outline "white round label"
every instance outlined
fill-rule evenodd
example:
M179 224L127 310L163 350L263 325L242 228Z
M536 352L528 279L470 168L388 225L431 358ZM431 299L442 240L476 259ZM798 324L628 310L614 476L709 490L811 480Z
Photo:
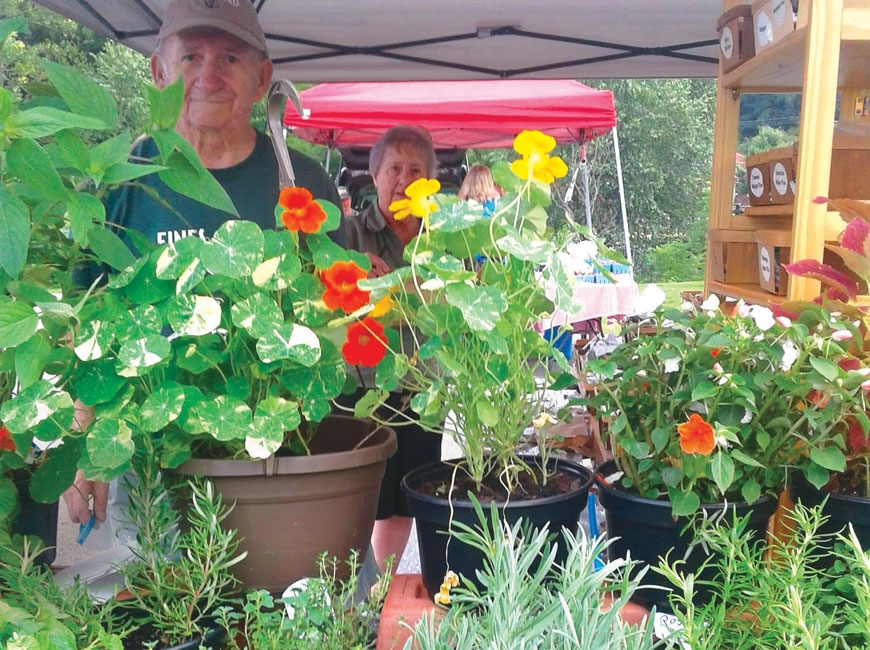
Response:
M760 168L756 167L752 167L750 172L749 181L749 187L750 191L754 197L758 198L762 197L765 191L763 175Z
M787 16L789 16L793 13L791 9L791 4L790 0L774 0L773 13L773 23L778 28L782 27L785 22Z
M756 32L756 43L762 47L769 45L773 42L772 27L771 21L766 11L761 11L756 14L755 20Z
M724 58L730 60L734 53L734 46L733 35L729 26L724 27L720 36L720 47Z
M771 278L771 274L772 264L770 251L767 246L759 245L760 271L765 282L770 282Z
M777 194L784 197L788 192L789 188L789 182L787 172L785 167L780 161L773 166L772 181L772 185Z

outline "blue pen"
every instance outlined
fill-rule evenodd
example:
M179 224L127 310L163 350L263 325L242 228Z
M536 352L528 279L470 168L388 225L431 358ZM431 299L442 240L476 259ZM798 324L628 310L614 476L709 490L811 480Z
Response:
M596 501L596 497L594 493L590 492L588 495L587 505L587 509L590 537L595 541L599 536L599 532L597 518ZM594 569L598 570L604 567L604 563L601 557L601 553L596 555L594 562Z
M80 524L79 531L77 539L77 544L82 545L83 544L91 532L94 527L96 520L95 514L91 514L86 524Z

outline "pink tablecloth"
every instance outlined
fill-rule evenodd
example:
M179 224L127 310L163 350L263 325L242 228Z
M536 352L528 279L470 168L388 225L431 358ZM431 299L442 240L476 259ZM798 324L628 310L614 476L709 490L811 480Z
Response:
M574 291L575 302L584 306L578 311L569 315L557 308L550 319L538 325L543 330L559 326L608 316L623 315L632 313L634 301L638 294L638 287L630 274L613 275L617 283L598 284L577 281Z

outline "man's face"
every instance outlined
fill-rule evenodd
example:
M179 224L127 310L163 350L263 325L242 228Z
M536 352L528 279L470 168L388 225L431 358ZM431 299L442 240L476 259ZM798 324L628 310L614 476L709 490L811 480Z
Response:
M156 84L162 88L176 80L179 75L183 76L185 88L181 124L196 129L216 130L246 127L249 122L253 104L263 97L271 80L272 64L248 44L221 30L203 29L183 32L168 37L161 46L160 52L152 57L152 72Z

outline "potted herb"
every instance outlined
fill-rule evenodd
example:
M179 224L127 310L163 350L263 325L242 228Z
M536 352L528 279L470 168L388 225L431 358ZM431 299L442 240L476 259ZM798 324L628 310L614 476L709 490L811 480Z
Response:
M232 509L209 481L201 484L191 481L181 488L190 504L183 522L174 503L178 491L169 489L153 455L153 449L146 442L134 460L133 479L126 482L130 499L126 515L136 531L136 543L132 548L133 558L120 568L125 587L124 598L119 598L118 613L129 621L132 627L124 639L124 647L129 649L145 647L184 649L217 648L223 645L223 631L216 621L217 611L237 589L238 583L231 573L232 568L245 559L246 553L239 550L238 533L224 524Z
M788 468L802 462L832 469L839 457L828 443L842 436L844 420L857 412L865 376L840 362L850 357L848 345L858 332L851 322L834 318L819 320L809 313L798 319L774 318L770 309L738 303L732 308L722 307L713 295L695 313L672 309L657 312L643 326L644 332L619 345L608 357L588 362L587 368L597 393L585 401L604 420L614 457L613 465L600 468L599 497L606 512L608 534L620 538L611 549L653 564L669 552L677 556L687 555L692 533L684 529L697 511L752 513L749 524L758 540L763 540L780 492L784 489ZM696 550L690 568L696 567L704 555Z
M824 532L840 531L850 522L863 548L870 549L870 444L866 394L870 384L864 384L865 391L856 395L856 412L850 417L838 436L828 442L825 451L834 462L824 466L811 462L800 463L789 486L792 498L809 506L825 503L824 510L827 520L823 527ZM830 206L839 211L841 218L847 222L838 246L826 246L840 258L843 264L837 268L815 260L801 260L784 266L788 274L815 278L822 282L825 291L812 303L791 301L778 306L777 310L792 316L807 312L824 314L836 312L858 324L862 336L856 339L854 353L860 358L852 361L852 367L867 374L867 340L870 322L866 309L856 304L858 291L865 291L870 274L870 253L867 248L870 231L870 208L860 201L847 199L829 200Z
M367 415L397 387L415 394L410 403L423 425L434 431L453 430L463 458L459 463L429 465L406 476L402 483L416 521L425 588L435 595L448 568L471 578L480 559L475 555L463 560L464 545L450 542L446 533L454 520L472 520L474 513L467 496L470 491L483 501L496 500L510 517L526 516L575 529L591 479L587 469L556 459L548 441L540 445L537 454L525 455L522 450L532 423L547 421L545 390L570 371L566 358L533 328L553 311L554 304L567 313L573 313L573 274L567 272L545 227L550 182L567 171L563 161L550 155L556 141L540 132L521 132L513 145L522 158L493 168L495 179L506 192L491 218L478 203L437 194L438 181L422 178L405 189L407 198L392 204L397 219L410 213L424 221L419 235L404 248L409 265L376 279L359 280L358 286L371 292L370 306L361 309L362 319L350 326L348 340L342 349L348 363L375 366L375 386L357 406L357 415ZM403 328L414 334L399 337L396 330ZM526 506L539 510L536 516L525 510ZM550 370L554 359L560 371Z

